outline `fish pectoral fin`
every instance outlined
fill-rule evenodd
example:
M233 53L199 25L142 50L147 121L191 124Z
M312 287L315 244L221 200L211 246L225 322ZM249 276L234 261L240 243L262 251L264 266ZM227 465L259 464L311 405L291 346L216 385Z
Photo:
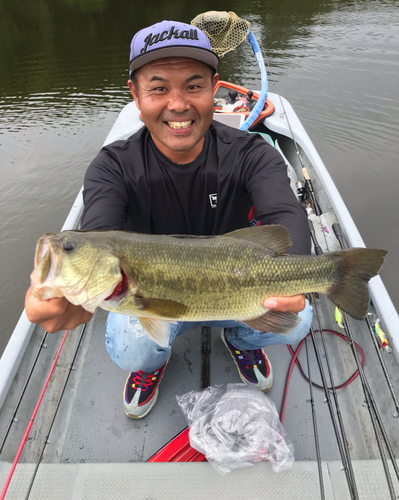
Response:
M279 225L262 225L260 226L248 227L224 234L223 236L249 241L261 245L275 253L280 254L292 246L292 243L289 231L286 227Z
M135 296L133 300L135 307L141 311L145 311L154 315L164 318L172 318L176 319L182 316L188 309L185 305L175 301L170 300L140 297Z
M244 321L245 324L254 329L266 332L270 332L283 335L291 333L294 328L300 323L301 319L298 315L292 312L284 312L272 310L268 310L265 314L259 317Z
M151 318L138 318L143 328L151 340L152 340L162 347L169 347L170 329L170 324L164 321L159 320Z

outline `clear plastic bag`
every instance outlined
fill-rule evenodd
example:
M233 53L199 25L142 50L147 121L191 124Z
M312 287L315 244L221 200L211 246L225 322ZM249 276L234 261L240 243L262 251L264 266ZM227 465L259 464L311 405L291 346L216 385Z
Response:
M290 468L294 461L294 448L279 419L279 416L273 401L260 391L245 384L228 384L227 386L211 387L201 391L192 391L182 396L177 396L177 401L188 421L190 445L199 452L203 453L216 470L223 473L229 472L235 468L251 466L255 462L266 460L270 462L274 471L278 472Z

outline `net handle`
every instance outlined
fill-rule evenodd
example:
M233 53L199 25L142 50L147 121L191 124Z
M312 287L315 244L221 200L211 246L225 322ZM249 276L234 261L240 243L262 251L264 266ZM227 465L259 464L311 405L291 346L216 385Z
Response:
M244 131L249 129L254 122L262 111L265 102L267 97L268 91L268 82L266 69L263 57L261 51L254 35L251 31L248 35L248 39L250 42L254 52L255 57L261 73L261 91L258 99L256 104L252 110L245 122L238 128Z

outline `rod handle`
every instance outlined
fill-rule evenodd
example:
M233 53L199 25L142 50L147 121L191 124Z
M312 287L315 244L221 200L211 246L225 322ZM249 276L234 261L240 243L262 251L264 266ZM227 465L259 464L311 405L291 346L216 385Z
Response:
M306 167L304 167L302 168L302 172L304 176L304 177L306 180L310 180L310 177L307 171Z
M308 223L315 250L316 255L320 255L324 253L323 252L319 244L318 244L314 228L312 221L309 219L308 218Z
M312 200L315 212L317 216L319 216L323 213L317 201L315 196L313 187L312 182L308 173L306 167L302 167L302 172L304 176L305 181L305 185L307 189Z
M345 245L344 241L343 234L341 227L339 223L333 223L332 226L333 231L342 249L346 248L345 247Z

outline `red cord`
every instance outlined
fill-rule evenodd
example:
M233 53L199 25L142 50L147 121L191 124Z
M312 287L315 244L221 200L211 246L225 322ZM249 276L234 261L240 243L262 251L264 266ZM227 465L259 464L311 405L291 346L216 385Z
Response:
M1 494L0 500L4 500L6 494L13 475L16 467L24 446L26 442L29 435L30 430L32 426L43 397L46 390L53 371L58 360L59 355L63 346L65 340L69 330L66 330L63 338L60 345L43 388L37 403L23 437L18 450L10 471Z
M302 376L307 380L309 380L307 376L305 375L299 362L297 358L300 351L306 338L310 336L310 332L300 343L294 353L293 348L289 345L286 345L292 355L292 359L290 365L287 375L283 402L280 417L281 424L283 422L288 392L288 388L294 364L296 364ZM337 390L345 387L351 383L359 374L359 370L356 370L352 376L346 381L335 388ZM322 332L332 333L347 341L349 341L347 337L336 331L323 329ZM359 351L361 355L361 367L364 363L364 354L360 346L356 342L352 342ZM323 387L313 382L312 381L312 385L318 388L324 389Z

